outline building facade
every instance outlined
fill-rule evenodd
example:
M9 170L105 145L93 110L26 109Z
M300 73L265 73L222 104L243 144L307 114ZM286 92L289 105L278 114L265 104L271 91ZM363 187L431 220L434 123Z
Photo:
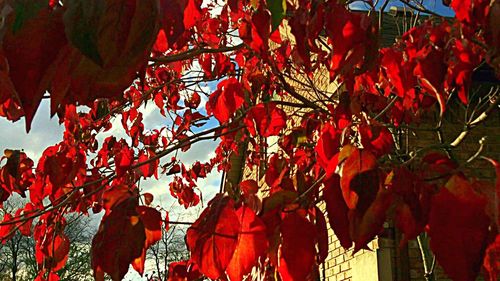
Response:
M422 241L413 240L404 245L400 245L403 236L390 221L384 224L384 231L368 244L370 250L361 250L353 255L353 249L344 249L335 235L332 229L328 229L329 252L325 262L320 266L319 279L327 281L408 281L449 280L437 263L433 265L432 254L427 251L425 237L421 237ZM402 130L399 137L400 145L416 148L451 140L460 134L464 128L460 121L466 109L457 105L455 109L447 111L440 131L436 130L435 125L438 121L438 113L431 113L424 117L422 123L417 130ZM500 115L497 110L488 120L477 127L469 134L458 150L454 151L453 157L460 161L465 161L478 151L479 143L487 134L488 138L484 143L484 154L495 159L500 159ZM391 44L408 29L419 20L411 12L394 8L383 17L381 36L381 45L386 46ZM335 82L330 82L327 70L317 72L311 77L296 75L293 80L288 81L298 92L307 97L316 93L306 86L310 83L315 85L316 89L334 98L341 85ZM240 145L240 154L230 156L231 169L224 177L225 184L235 185L244 180L250 178L255 179L257 175L264 175L261 166L250 169L244 165L247 150L251 150L251 145L247 142ZM469 169L470 174L483 179L495 180L495 172L487 162L476 161ZM477 81L474 86L473 91L490 91L496 88L500 91L500 82L494 79L490 81ZM423 259L423 255L427 257L427 269L435 267L433 279L426 279ZM276 138L267 140L269 152L274 152L277 148ZM282 36L294 37L284 28L281 32ZM325 210L324 203L320 202L318 208ZM260 186L266 185L262 178ZM285 111L293 110L284 106ZM451 139L441 139L446 135ZM479 78L484 77L484 72ZM418 245L421 241L423 246Z

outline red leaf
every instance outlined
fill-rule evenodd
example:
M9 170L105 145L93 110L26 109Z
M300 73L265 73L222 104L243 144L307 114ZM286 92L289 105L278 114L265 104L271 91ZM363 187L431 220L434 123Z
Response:
M170 227L169 213L167 211L166 213L164 222L165 226L165 232L169 232L168 231Z
M184 11L186 4L186 0L160 0L160 13L162 16L161 21L161 25L165 33L167 40L168 44L168 48L174 49L174 45L185 31L184 22L184 18L185 14ZM181 45L176 47L182 47Z
M239 184L240 188L245 196L248 195L252 195L257 193L259 189L258 183L254 180L244 180Z
M161 232L162 227L163 219L162 221L161 213L157 210L153 208L145 206L138 206L137 211L143 224L144 224L146 237L145 245L145 249L149 248L150 246L154 244L161 239L162 235L162 230Z
M0 168L0 190L3 188L8 195L14 192L18 192L22 197L26 197L25 192L32 184L34 180L33 168L34 164L33 162L25 153L18 150L12 150L6 149L4 152L5 155L1 159L7 158L7 162L4 166ZM0 200L0 203L4 201L5 200Z
M320 166L325 170L326 174L325 179L329 179L335 172L338 165L338 156L340 145L340 140L341 134L331 123L327 123L322 130L320 137L315 148L317 155L317 160Z
M446 107L446 102L445 97L443 94L443 83L445 79L447 66L444 60L444 52L428 45L429 46L423 48L416 53L417 59L417 63L413 73L419 79L423 89L436 98L440 106L440 113L443 114Z
M220 82L217 86L217 90L211 94L206 106L207 106L207 112L214 115L217 120L221 123L225 123L227 121L232 117L236 110L242 106L244 102L243 86L236 78L230 78Z
M397 227L403 232L404 236L401 242L401 246L408 241L417 237L417 235L421 233L427 223L430 204L431 188L424 183L420 178L404 167L394 169L387 177L384 184L390 188L394 193L396 197L395 216L395 222Z
M187 99L185 101L186 106L191 107L189 108L195 109L200 105L201 99L200 95L196 92L193 92L191 96Z
M106 68L110 66L119 64L119 60L126 60L133 61L136 65L138 60L143 60L154 42L158 31L157 17L158 13L157 1L117 0L104 1L71 1L65 5L67 9L64 16L65 31L73 46L77 48L95 63Z
M167 37L163 28L158 33L156 39L156 40L153 46L153 51L159 52L162 53L166 52L168 49L168 44Z
M470 16L469 12L471 7L471 3L475 0L455 0L451 1L451 6L455 12L456 14L457 19L461 20L462 21L470 22Z
M393 201L392 192L379 183L379 177L376 173L369 176L368 182L369 181L375 182L367 189L378 188L374 191L368 190L360 196L359 203L355 210L349 210L350 228L350 235L355 244L354 253L364 248L367 248L367 244L377 235L383 230L383 223L385 222L387 212Z
M342 191L340 185L340 177L337 175L335 175L328 180L324 182L325 188L323 192L323 197L326 203L326 207L329 223L335 234L340 241L341 246L347 249L352 246L352 242L349 231L349 223L348 212L349 210L342 195Z
M7 29L3 39L3 49L9 65L12 82L15 87L20 101L26 117L26 130L30 130L32 120L43 96L48 87L48 83L46 73L58 54L60 50L67 42L64 33L64 28L62 20L62 9L56 9L52 11L47 7L34 12L34 17L26 19L21 28L10 25L16 22L19 15L11 15ZM18 9L33 9L33 7L25 7L32 5L40 5L41 0L36 3L25 3ZM19 30L14 31L15 28L19 28Z
M196 263L203 274L209 278L216 279L224 275L224 272L230 262L237 245L238 232L240 228L238 217L234 209L234 203L230 198L219 195L211 201L209 205L191 227L187 230L186 243L191 253L191 260Z
M243 180L239 185L241 191L244 204L253 210L257 213L262 209L262 203L261 199L257 194L259 187L256 181L254 180Z
M487 0L451 0L451 6L455 12L457 19L465 23L473 25L477 23L483 24L483 20L484 21L488 13L491 1Z
M347 157L343 164L342 169L341 182L342 194L349 209L354 209L358 206L358 201L363 201L362 203L372 202L378 189L378 185L372 176L376 174L375 169L377 165L377 160L373 154L366 150L361 150L351 146L345 146L342 150L341 154L345 153Z
M395 89L396 96L403 97L407 94L407 90L413 85L408 85L406 79L405 70L402 66L403 60L403 52L397 50L393 48L385 48L380 51L382 56L381 61L381 68L384 70L387 77L391 84Z
M55 236L51 243L47 246L48 254L45 258L52 261L50 267L52 271L57 271L63 268L67 261L70 248L70 242L67 236L63 234L60 234Z
M143 194L144 198L144 201L145 205L150 205L154 199L154 198L153 194L149 193L145 193Z
M497 281L500 276L500 234L497 234L495 239L494 242L489 245L485 252L485 257L483 263L483 265L488 273L489 281Z
M364 148L370 150L375 156L380 157L391 152L394 147L394 141L391 132L385 126L371 125L363 125L359 127L359 131L361 136L361 142Z
M113 208L121 203L126 200L131 199L132 195L127 185L121 184L119 185L114 185L110 188L104 191L102 195L102 200L103 206L106 211L106 213L111 212Z
M376 50L376 45L372 42L374 36L370 37L371 27L372 20L365 15L353 13L349 11L342 5L335 2L329 2L331 3L325 10L325 20L326 18L325 26L327 34L333 45L333 50L329 67L330 69L330 76L333 80L338 73L349 73L355 67L363 63L363 59L370 59L369 57L364 58L366 51L372 49Z
M168 277L168 281L193 281L197 280L202 276L197 267L196 264L191 264L187 261L181 261L177 262L172 262L169 264Z
M247 114L244 120L244 122L252 136L256 136L257 131L261 137L268 137L272 136L279 135L280 131L286 126L286 113L280 108L276 107L276 104L271 102L265 104L261 103L253 107Z
M125 145L121 149L115 156L115 167L117 176L121 176L126 172L128 171L132 164L134 159L134 150Z
M458 164L454 161L449 158L446 154L438 152L431 152L422 157L422 162L425 166L425 174L431 178L437 177L441 177L446 175L450 175L458 168Z
M201 1L195 0L187 0L187 6L185 7L184 14L184 25L185 29L189 29L193 27L201 17L201 11L200 7Z
M464 39L465 40L454 40L451 49L451 54L455 57L448 64L448 74L445 82L445 86L448 91L455 89L457 89L459 98L462 103L468 104L468 92L472 82L472 75L474 70L483 59L483 51L480 49L471 42Z
M86 6L91 6L101 1L69 1L76 4L72 7L73 12L65 16L65 27L73 45L68 45L63 48L49 71L51 83L51 109L52 115L63 109L60 105L77 103L91 106L96 98L110 98L114 100L122 99L123 93L132 83L146 63L151 48L158 32L158 6L156 0L139 1L135 0L110 0L103 3L105 10ZM94 38L95 43L91 49L100 56L81 53L91 44L87 37ZM80 11L87 8L91 11L85 12ZM82 24L88 22L96 23L86 25Z
M42 218L35 228L34 239L35 237L35 258L38 265L41 270L57 271L62 268L63 268L68 258L70 242L67 236L59 230L55 231L53 225L47 224L49 221Z
M435 253L437 260L449 277L455 280L475 280L480 268L488 234L488 229L490 221L485 212L486 199L478 194L473 190L469 181L460 175L453 175L439 193L433 197L429 219L428 229L431 249Z
M485 39L489 46L487 61L495 70L498 78L500 71L500 3L496 1L491 5L488 17L488 22L486 26L486 34Z
M162 222L161 213L155 209L149 207L143 206L138 206L136 209L144 226L146 239L143 247L141 256L135 259L132 264L135 270L142 276L144 269L144 265L146 256L146 252L149 247L153 245L161 239L162 235Z
M349 208L350 236L355 244L354 252L366 247L367 243L371 241L382 229L383 224L386 218L386 213L392 203L392 192L384 187L380 182L381 172L377 167L377 160L371 152L367 150L360 150L351 146L345 146L341 152L340 159L345 159L342 168L341 186L344 199Z
M9 224L1 225L0 228L0 240L2 244L5 244L9 238L10 239L14 234L15 224L13 223L14 224ZM5 213L5 214L3 217L2 223L6 223L12 220L12 215L8 213Z
M238 241L234 253L230 262L227 267L226 271L231 281L241 281L245 275L251 272L252 268L257 265L259 260L265 253L268 247L268 243L266 235L266 228L263 222L255 213L252 209L244 205L236 210L240 225L240 229L238 235Z
M21 217L24 219L29 216L33 215L33 211L35 211L35 206L31 203L27 203L23 209L19 209L16 213L16 217ZM30 236L32 232L31 230L33 219L33 218L22 221L19 225L18 223L20 233L25 236ZM22 211L22 216L21 214Z
M315 207L315 218L317 236L318 250L318 263L323 263L326 259L328 255L329 244L328 237L328 232L326 220L322 211L317 207Z
M289 170L286 159L280 156L279 154L275 153L269 159L265 176L265 181L269 187L274 188L278 187L282 182L283 178L288 174Z
M153 152L155 151L148 150L148 152L147 153L142 150L139 153L139 155L137 163L142 163L148 161L150 162L141 165L139 168L143 177L148 178L154 175L157 180L158 178L158 171L159 159L152 159L157 155Z
M271 16L268 10L264 9L264 5L260 5L258 10L256 12L252 17L252 25L251 34L252 40L249 45L255 50L259 52L262 52L268 49L268 42L271 31Z
M301 64L303 64L308 72L311 68L311 60L310 49L309 44L306 44L309 35L307 31L311 28L307 24L309 23L309 19L305 19L306 17L310 17L311 15L310 11L303 7L294 17L289 20L289 24L291 28L291 32L294 36L297 42L304 42L304 44L296 44L295 48L298 54L298 58L301 60ZM323 24L323 5L318 5L317 11L322 14L318 18L321 20L320 25L322 30Z
M4 55L2 50L0 50L0 116L3 116L12 121L16 121L24 114L19 104L19 102L15 88L9 76L9 66L7 60Z
M494 166L496 174L496 182L495 186L496 198L492 200L496 205L493 207L496 207L494 211L494 220L496 224L498 230L500 231L500 163L497 161L493 159L486 158L487 162L488 161Z
M113 280L121 280L127 272L130 264L137 258L141 256L146 242L146 235L144 225L136 210L137 199L130 198L113 207L109 215L104 216L101 222L99 229L92 242L92 266L96 280L104 280L104 272L108 273Z
M303 281L312 272L315 261L315 254L316 230L314 225L306 219L295 212L288 214L283 220L280 227L282 236L281 254L280 257L278 270L283 280L287 280Z

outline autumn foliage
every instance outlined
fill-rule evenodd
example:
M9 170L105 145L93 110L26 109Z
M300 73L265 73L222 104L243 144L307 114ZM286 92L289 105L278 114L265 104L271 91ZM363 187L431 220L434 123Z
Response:
M203 276L216 280L242 281L251 273L267 280L316 280L319 266L328 255L328 223L344 248L366 249L369 242L382 232L385 221L392 221L403 234L401 245L425 232L430 236L430 248L448 276L454 280L475 280L481 270L490 281L500 276L500 164L481 150L464 161L452 156L472 130L498 109L500 95L493 90L471 114L459 136L421 148L401 145L397 135L406 130L418 130L428 114L436 113L440 121L457 103L467 108L479 99L472 94L474 72L486 64L498 78L500 74L500 1L462 0L442 1L453 9L455 17L445 18L415 1L400 1L425 16L388 47L381 47L381 6L364 0L366 11L353 11L345 0L252 1L246 0L209 1L191 0L0 0L0 116L12 121L24 120L28 132L42 99L50 99L50 112L66 127L62 141L45 149L40 159L33 160L19 148L7 148L0 164L0 205L16 192L30 201L14 213L5 215L0 225L0 240L7 241L17 230L36 239L37 280L58 280L57 272L67 261L70 242L64 233L66 213L105 213L92 243L92 265L96 280L103 280L105 274L120 281L131 267L143 275L147 248L161 239L162 230L172 224L163 206L157 206L152 195L139 188L139 180L169 175L165 188L185 209L200 204L203 187L196 182L215 170L229 172L233 156L243 156L242 165L259 171L238 184L226 184L189 228L185 239L192 258L170 264L169 280L196 280ZM172 155L208 138L220 141L212 160L186 165ZM497 175L496 184L476 178L467 167L475 161L490 162ZM144 127L144 104L153 105L167 119L161 128L151 129ZM127 136L124 140L111 136L99 141L100 134L111 129L118 119ZM326 89L315 80L319 72L338 85L334 90ZM209 82L211 90L205 92L199 85ZM440 124L434 131L442 134Z

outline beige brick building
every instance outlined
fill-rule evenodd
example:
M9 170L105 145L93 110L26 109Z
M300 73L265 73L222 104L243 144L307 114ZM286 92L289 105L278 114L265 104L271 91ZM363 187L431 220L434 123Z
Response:
M346 250L342 248L332 229L328 229L329 253L325 261L320 267L320 280L341 281L424 281L424 267L422 259L422 251L417 240L409 241L406 246L398 247L403 236L389 221L384 224L384 232L368 244L371 250L361 250L353 256L353 248ZM498 110L484 122L472 130L460 147L452 152L454 157L460 161L465 161L478 150L480 139L487 135L488 138L484 147L483 154L495 159L500 159L500 115ZM432 113L425 117L424 123L419 126L418 130L406 130L401 133L401 145L406 145L410 147L422 147L439 142L440 134L434 129L437 121L437 113ZM381 41L383 46L389 45L406 30L411 27L409 22L414 22L413 14L394 10L383 18ZM247 142L240 146L240 153L230 157L231 169L225 176L224 183L234 186L242 180L249 178L257 178L264 173L257 167L252 170L244 167L245 152L251 148ZM315 73L312 79L298 74L293 78L302 82L288 80L291 85L304 96L314 95L313 91L306 86L313 82L317 89L330 96L334 95L339 86L335 83L330 83L327 71ZM463 120L465 109L457 105L454 109L447 112L442 127L443 142L449 142L456 138L463 130L463 125L457 120ZM475 161L468 173L479 178L494 180L495 176L494 171L486 161ZM474 89L483 91L499 87L500 83L490 84L479 82ZM449 280L437 264L434 276L436 280ZM282 35L291 36L287 30L283 30ZM324 203L320 202L318 206L324 210ZM275 143L276 139L268 140L269 144ZM277 148L270 145L269 152ZM261 185L266 185L262 178Z

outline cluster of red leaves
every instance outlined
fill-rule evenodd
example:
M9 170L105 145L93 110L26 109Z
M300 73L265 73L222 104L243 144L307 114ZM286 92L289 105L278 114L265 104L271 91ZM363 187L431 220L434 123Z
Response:
M5 165L0 168L0 204L4 202L14 191L25 197L25 192L33 182L34 175L32 169L34 165L33 161L27 157L26 153L16 150L6 150L1 160L7 159Z
M451 1L457 20L432 19L407 31L394 46L379 49L378 31L372 14L351 12L342 1L263 1L229 0L220 7L213 3L203 7L200 0L71 0L65 1L17 0L0 2L2 14L0 57L0 115L14 121L25 115L27 130L46 91L50 94L52 116L57 113L65 128L63 141L47 148L36 164L21 151L6 150L0 170L0 202L5 202L14 191L24 197L29 191L30 203L3 218L0 233L2 243L18 230L24 235L34 235L40 280L54 280L68 258L69 242L64 232L66 214L71 212L106 211L92 243L92 265L96 279L102 280L105 273L120 281L131 266L142 275L147 248L160 240L164 221L159 210L151 206L152 194L141 195L137 183L142 178L159 177L159 173L173 176L168 190L186 209L200 202L196 181L207 176L216 165L220 171L230 169L230 156L240 153L241 143L250 143L253 150L241 156L249 167L266 168L262 178L269 189L264 192L254 179L230 187L231 193L217 195L188 230L186 240L192 258L169 265L169 280L195 280L203 276L213 279L244 280L251 271L266 278L277 276L282 280L314 280L318 275L318 267L328 255L327 219L315 203L323 198L329 223L343 246L358 251L383 231L384 222L392 219L404 235L403 244L426 230L438 262L454 280L473 280L483 264L493 281L498 277L500 248L498 209L500 186L498 162L491 160L497 169L496 187L463 175L458 164L442 154L433 152L406 162L397 160L392 130L385 125L391 121L395 126L417 122L419 114L438 104L441 115L455 92L462 103L467 104L474 69L484 60L499 70L499 2L483 0ZM312 106L283 77L300 70L310 77L327 69L330 79L345 83L338 101L325 100ZM194 162L189 168L175 158L164 164L159 159L179 149L185 151L204 136L195 129L216 118L220 126L212 131L221 141L209 163ZM150 99L164 116L172 117L172 126L147 131L140 106ZM184 74L198 64L203 80L219 82L202 109L203 92L191 89ZM111 128L111 118L119 115L127 140L111 136L98 144L98 134ZM294 106L295 100L312 109L298 120L281 104ZM268 137L277 137L279 150L266 158ZM295 41L281 35L279 25L285 17ZM243 43L232 46L236 32ZM77 112L79 104L91 108L86 112Z
M161 239L163 221L160 212L152 207L144 206L139 206L137 198L128 192L127 187L118 186L106 191L103 197L105 201L105 207L106 213L102 221L98 231L92 242L92 265L96 280L104 280L104 272L108 273L114 280L121 280L128 271L129 265L132 264L133 268L142 275L144 271L144 266L147 249Z

